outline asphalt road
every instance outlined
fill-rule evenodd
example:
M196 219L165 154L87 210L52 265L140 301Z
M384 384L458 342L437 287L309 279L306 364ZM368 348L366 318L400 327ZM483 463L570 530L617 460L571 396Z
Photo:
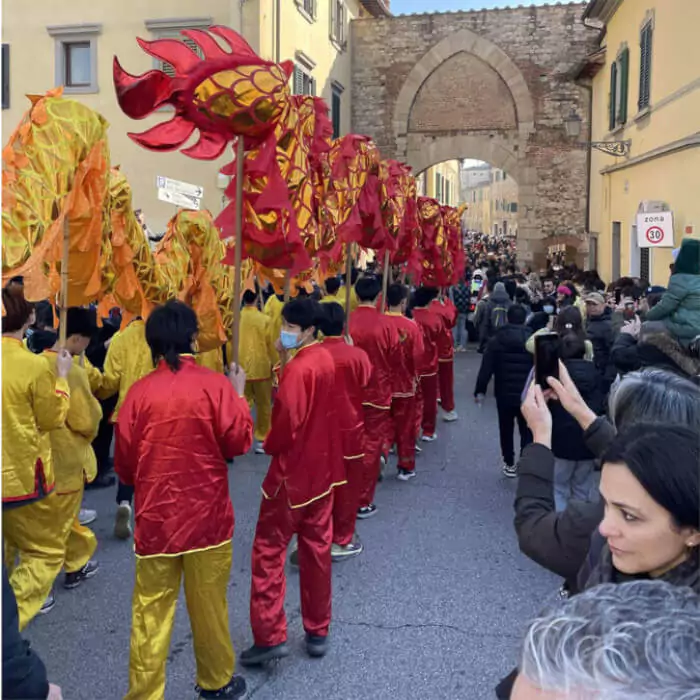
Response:
M382 700L476 700L495 697L493 687L515 664L518 646L527 620L555 599L558 580L519 554L512 524L514 483L501 477L496 414L493 397L478 408L471 399L480 357L472 351L456 358L456 387L459 422L439 425L437 442L426 445L418 461L418 478L406 484L389 477L377 490L378 516L357 525L366 550L359 558L334 565L332 646L325 660L311 660L304 654L297 574L288 569L287 610L291 656L261 672L244 671L255 700L349 700L360 697ZM99 574L76 590L66 591L57 585L57 605L51 613L32 622L26 633L48 666L51 680L62 686L65 700L117 700L127 691L134 558L131 544L113 539L114 491L101 491L87 493L85 506L99 510L99 518L93 526L98 537ZM251 455L236 461L231 473L231 490L236 516L234 560L229 591L231 630L235 649L240 652L251 643L248 612L250 576L250 554L259 501L259 488L267 466L267 458ZM187 614L181 597L172 637L166 699L187 700L194 697L195 667Z

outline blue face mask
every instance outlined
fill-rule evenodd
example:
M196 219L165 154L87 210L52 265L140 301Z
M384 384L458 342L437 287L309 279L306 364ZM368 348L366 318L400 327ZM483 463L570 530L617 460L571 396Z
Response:
M548 314L550 315L554 313L554 307L549 305L545 305L547 306L543 306L543 311Z
M289 350L297 348L299 344L299 338L298 334L291 332L282 330L280 334L280 342L283 348Z

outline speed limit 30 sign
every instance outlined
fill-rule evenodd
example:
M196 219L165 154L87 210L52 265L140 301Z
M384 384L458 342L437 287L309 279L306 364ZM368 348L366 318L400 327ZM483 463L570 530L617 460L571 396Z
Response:
M673 224L673 217L672 212L657 212L655 213L640 213L637 217L637 230L638 246L641 248L660 247L674 247Z

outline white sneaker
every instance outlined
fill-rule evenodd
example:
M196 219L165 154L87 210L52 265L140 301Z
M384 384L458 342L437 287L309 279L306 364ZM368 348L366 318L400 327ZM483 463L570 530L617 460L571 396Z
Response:
M423 435L422 438L421 438L423 442L432 442L437 440L437 434L435 433L432 435Z
M94 522L97 518L97 513L95 510L85 509L80 509L79 516L79 521L82 526L86 526Z
M399 469L397 475L397 479L401 481L406 482L416 478L415 470L411 471L403 469Z
M460 418L455 410L447 412L443 415L443 421L448 422L454 422L456 421Z
M123 540L129 539L132 535L131 520L132 511L131 504L127 501L122 501L118 506L115 519L114 534L116 538Z
M260 441L256 441L255 446L254 452L258 455L262 455L266 454L264 450L263 444L264 443Z

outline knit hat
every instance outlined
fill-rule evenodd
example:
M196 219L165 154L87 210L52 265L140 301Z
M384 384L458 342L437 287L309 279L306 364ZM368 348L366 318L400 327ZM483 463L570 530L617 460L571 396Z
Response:
M700 240L687 238L682 241L679 253L674 264L674 274L682 273L695 275L700 274Z

